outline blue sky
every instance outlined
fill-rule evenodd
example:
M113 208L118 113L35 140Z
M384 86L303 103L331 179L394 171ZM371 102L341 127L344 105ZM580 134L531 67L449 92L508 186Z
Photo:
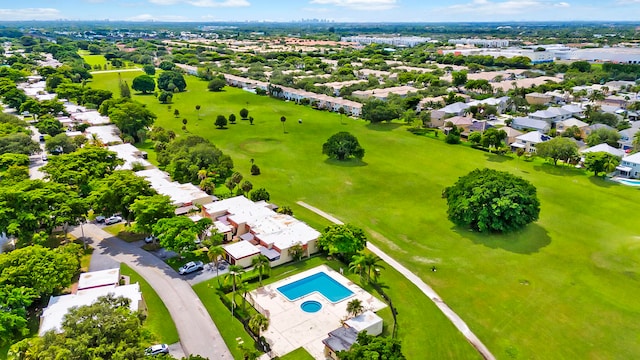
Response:
M593 20L623 20L640 21L640 0L410 0L29 0L15 1L1 0L0 5L0 20L54 20L58 19L81 20L144 20L167 21L287 21L314 18L342 21L369 22L430 22L453 21L548 21Z

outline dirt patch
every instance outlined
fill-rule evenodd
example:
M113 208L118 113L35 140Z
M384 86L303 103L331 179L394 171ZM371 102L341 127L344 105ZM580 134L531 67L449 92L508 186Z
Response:
M383 243L388 247L394 251L403 252L401 253L406 253L408 252L402 249L396 244L392 241L388 239L381 234L374 231L368 228L365 230L376 240L381 243Z

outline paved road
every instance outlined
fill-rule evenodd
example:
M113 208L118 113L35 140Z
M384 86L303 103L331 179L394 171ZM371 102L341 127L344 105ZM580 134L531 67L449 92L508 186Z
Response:
M408 269L385 253L377 247L369 242L367 242L367 248L373 253L378 256L384 261L398 271L421 290L441 311L479 352L483 358L490 360L495 360L495 358L488 348L482 342L471 330L468 326L440 297L433 289ZM342 225L343 222L331 215L323 211L301 201L298 201L297 203L334 223Z
M30 129L33 133L32 138L35 142L39 143L42 151L40 154L32 155L30 156L30 160L29 169L30 179L44 179L45 174L39 170L45 163L42 159L43 154L46 154L45 149L45 144L39 141L40 132L34 126L29 126Z
M90 269L98 270L115 266L120 263L125 263L137 272L153 287L167 307L175 323L185 354L197 354L210 359L233 359L219 332L202 303L188 283L170 267L160 259L142 249L136 245L127 243L109 234L94 224L87 224L83 227L85 237L89 239L88 243L94 248ZM82 234L80 227L76 227L71 233L79 238Z

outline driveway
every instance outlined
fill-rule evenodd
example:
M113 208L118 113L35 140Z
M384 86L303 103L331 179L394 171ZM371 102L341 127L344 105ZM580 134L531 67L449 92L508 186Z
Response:
M30 126L29 128L33 133L32 138L35 142L39 143L42 151L40 154L31 155L30 160L29 169L30 179L43 179L45 175L39 169L46 163L42 159L42 154L45 154L45 144L39 141L40 132L34 126Z
M137 272L153 287L167 307L173 319L179 334L180 340L185 354L196 354L211 359L233 359L219 332L202 303L193 290L188 282L160 259L153 255L148 253L135 244L129 244L113 236L94 224L85 224L84 229L84 234L87 239L87 243L94 248L90 268L92 270L99 270L116 266L120 263L125 263ZM77 226L72 232L73 236L81 237L81 229Z

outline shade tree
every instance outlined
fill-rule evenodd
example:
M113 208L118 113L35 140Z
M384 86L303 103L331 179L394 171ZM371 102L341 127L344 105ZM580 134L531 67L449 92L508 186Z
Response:
M577 143L565 137L557 137L547 141L543 142L536 145L536 154L539 156L551 159L556 166L559 159L567 162L578 157L579 156Z
M363 158L365 151L360 145L356 137L347 132L338 132L330 137L323 145L322 149L322 153L333 159L336 159L342 161L354 158L361 160Z
M594 176L597 176L601 173L605 174L614 171L616 167L620 164L621 158L606 152L590 152L585 155L584 165L587 170L594 172Z
M139 75L133 79L132 83L131 88L144 94L146 94L154 91L156 86L155 81L151 76L147 75Z
M459 178L455 184L445 189L443 195L446 199L448 207L448 218L458 226L468 227L475 231L484 232L507 232L517 230L538 219L540 208L540 203L537 197L536 188L526 180L506 172L488 169L477 169Z
M145 196L151 196L157 193L151 188L149 182L145 179L136 175L133 171L127 170L117 170L103 178L94 180L90 183L91 191L88 200L94 210L101 214L111 214L120 213L126 221L132 220L132 211L130 208L138 198Z
M176 206L172 204L171 199L165 195L152 195L150 196L140 196L133 201L129 208L135 220L134 230L138 232L150 234L152 232L153 226L156 223L161 219L174 217Z
M350 224L345 224L343 225L331 225L325 228L318 240L318 247L326 252L330 255L337 255L341 256L345 259L351 259L353 255L363 250L366 246L367 238L363 230Z

